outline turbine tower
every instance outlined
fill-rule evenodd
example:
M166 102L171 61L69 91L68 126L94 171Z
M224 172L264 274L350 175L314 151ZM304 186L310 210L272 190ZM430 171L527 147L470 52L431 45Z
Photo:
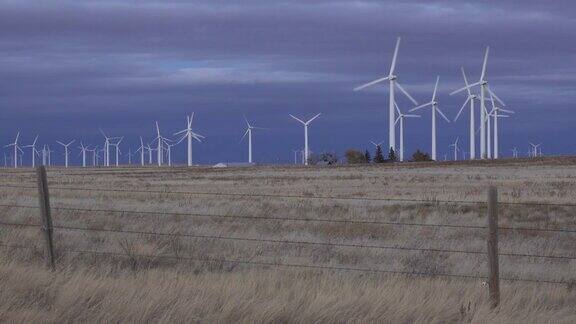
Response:
M66 144L62 142L58 141L56 142L59 144L63 146L65 150L65 168L68 168L69 155L69 151L68 148L71 144L75 142L75 140L73 140Z
M397 79L398 77L394 74L396 65L397 57L401 39L402 38L398 37L395 48L391 66L388 76L378 79L355 88L354 91L360 90L379 83L385 81L389 81L389 90L390 94L389 99L389 147L395 151L396 151L395 142L395 119L396 121L394 104L395 102L395 88L397 88L410 100L415 104L413 105L418 105L417 101L398 83Z
M448 122L450 122L443 112L438 108L438 103L436 99L437 89L439 81L439 75L437 78L432 96L432 100L429 102L411 109L410 112L430 106L432 114L432 133L431 137L432 141L432 149L431 156L432 160L437 160L436 139L436 111Z
M32 144L30 145L25 146L22 148L31 148L32 158L32 167L35 167L36 163L35 159L36 155L40 155L38 151L37 151L35 147L38 137L38 135L37 135L34 140Z
M177 143L178 144L185 139L187 139L187 166L193 166L192 146L193 138L199 142L203 142L200 140L205 137L192 131L192 125L194 116L194 112L189 116L187 116L187 125L186 129L185 129L173 134L174 135L182 135L182 136Z
M468 86L469 86L467 78L463 66L461 69L465 84L467 93L467 98L453 121L457 121L463 110L469 102L470 104L470 120L469 139L470 155L469 153L470 160L476 159L475 129L475 116L474 101L479 99L478 98L477 94L473 94Z
M307 121L305 122L298 118L290 114L291 117L304 125L304 140L305 138L304 157L305 161L304 162L305 165L308 165L309 152L308 139L308 127L311 122L315 119L321 115L321 113L319 113Z
M14 168L18 168L18 151L23 152L21 148L20 148L18 144L19 134L20 132L18 131L14 142L5 146L6 147L14 146L14 153L13 160Z
M421 116L419 115L403 114L399 109L397 104L395 104L396 109L398 114L398 118L396 119L395 124L399 123L400 125L400 130L399 132L400 140L399 146L400 144L400 153L399 158L400 156L400 162L404 162L404 118L420 118Z

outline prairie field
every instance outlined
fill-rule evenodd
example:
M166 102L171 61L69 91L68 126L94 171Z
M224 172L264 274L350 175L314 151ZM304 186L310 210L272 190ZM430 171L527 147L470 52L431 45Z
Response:
M312 167L182 168L47 168L56 260L56 271L45 268L36 176L33 169L0 170L0 322L240 322L244 323L359 322L474 322L545 322L572 323L576 321L576 184L576 158L557 158L468 163L398 164L326 167ZM491 310L486 285L487 187L497 186L499 197L501 304Z

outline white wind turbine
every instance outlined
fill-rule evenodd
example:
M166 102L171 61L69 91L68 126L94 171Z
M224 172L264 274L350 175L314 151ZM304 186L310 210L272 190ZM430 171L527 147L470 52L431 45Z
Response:
M246 131L242 137L240 141L241 142L248 134L248 161L249 163L253 163L252 152L252 130L257 129L266 129L264 128L251 126L246 117L244 115L244 117L247 127Z
M64 147L65 151L65 167L68 168L69 156L69 152L68 148L71 144L75 142L75 140L73 140L66 144L62 142L58 141L56 141L56 142Z
M118 141L115 143L109 143L109 145L114 147L115 149L115 164L117 168L119 165L119 159L120 151L119 146L123 139L123 137L116 138Z
M487 118L493 117L493 123L494 131L493 138L494 142L493 147L493 158L498 159L499 157L499 140L498 119L501 118L505 118L509 117L508 115L500 114L500 112L514 114L515 112L511 110L507 110L499 107L496 104L492 93L490 93L490 98L492 105L492 111L487 114Z
M389 99L389 147L396 151L395 143L395 119L396 121L394 104L395 102L395 86L410 100L415 104L413 105L418 105L417 101L397 82L397 77L394 73L396 64L399 47L401 39L402 38L398 37L395 48L391 66L388 76L378 79L355 88L354 91L357 91L376 84L385 81L389 81L389 90L390 94Z
M478 96L472 93L469 87L468 81L463 66L461 69L465 84L467 92L467 98L453 121L457 121L457 120L468 103L470 103L470 128L469 132L470 140L469 144L470 150L470 159L472 160L476 158L475 133L475 116L474 101L478 100Z
M404 118L418 118L422 117L419 115L407 114L403 114L399 109L398 105L395 102L395 106L398 114L398 118L396 119L395 124L400 122L400 127L399 131L400 141L399 146L400 144L400 152L399 157L400 162L404 162Z
M156 149L154 149L149 145L151 144L147 144L146 148L148 152L149 160L149 164L152 164L153 163L152 152Z
M111 142L109 141L117 139L120 137L109 137L101 130L103 129L99 129L102 135L104 136L105 140L103 151L104 153L104 165L108 167L109 165L110 167L110 150Z
M145 165L145 151L146 147L144 146L142 137L140 137L140 141L141 143L140 147L136 150L136 154L139 150L140 154L141 167Z
M480 101L481 105L480 114L480 153L482 160L491 156L487 156L487 141L486 124L487 126L486 111L487 113L485 102L487 92L493 95L495 99L499 102L504 106L505 105L491 90L486 79L486 70L489 51L489 47L486 47L482 69L480 78L478 82L471 84L467 85L462 88L452 92L451 95L465 90L470 89L476 86L480 86Z
M173 144L166 143L167 156L168 160L168 166L172 166L171 155L171 149L172 147L177 145L177 143Z
M163 148L164 144L167 144L166 139L161 135L158 122L156 120L156 123L157 137L153 140L157 142L157 149L156 147L157 155L157 160L158 166L162 166L163 162Z
M458 153L460 150L458 146L459 138L457 137L454 143L449 145L449 147L453 147L454 149L454 161L458 160Z
M19 145L18 144L19 134L20 132L18 131L14 142L5 146L6 147L14 146L14 153L13 160L14 168L18 168L18 151L23 152Z
M311 122L315 119L321 115L321 113L319 113L307 121L305 122L298 118L290 114L291 117L296 120L303 124L304 128L304 137L305 141L304 152L304 165L308 165L309 152L308 139L308 127Z
M84 143L82 142L81 142L79 147L78 148L80 149L80 153L82 156L82 166L85 167L86 167L86 152L90 149L82 144Z
M192 145L193 139L198 140L196 141L201 142L201 138L205 138L205 137L192 131L192 125L194 116L194 112L189 116L187 116L187 125L186 129L185 129L173 134L176 135L182 135L182 136L177 143L178 144L185 139L187 139L187 162L188 166L193 166L192 151Z
M516 158L518 157L518 149L515 147L512 149L511 150L513 154L513 157Z
M432 136L431 134L432 142L432 150L431 155L432 160L436 160L436 131L436 111L448 122L450 122L443 112L438 108L438 103L436 99L437 89L439 81L439 76L438 76L435 83L434 90L432 96L432 100L429 102L416 107L409 110L411 112L430 106L432 115Z
M23 148L31 148L32 158L32 167L35 167L36 163L36 155L40 155L38 151L37 151L35 147L38 138L38 134L31 145L24 146Z
M535 144L534 144L530 142L529 143L532 147L532 152L531 152L532 157L538 157L538 149L541 145L543 143Z

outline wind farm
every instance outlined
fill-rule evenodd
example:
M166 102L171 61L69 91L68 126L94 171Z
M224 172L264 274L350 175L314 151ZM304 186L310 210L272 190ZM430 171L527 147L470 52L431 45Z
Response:
M284 1L61 1L54 3L25 0L4 2L0 16L4 32L0 44L0 145L3 155L0 176L0 322L17 323L576 323L576 217L576 147L573 143L576 58L571 40L576 37L576 5L568 1L379 1L360 0Z

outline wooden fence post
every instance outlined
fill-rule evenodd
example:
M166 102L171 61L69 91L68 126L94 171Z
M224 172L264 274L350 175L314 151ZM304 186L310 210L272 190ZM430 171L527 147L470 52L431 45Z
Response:
M491 307L496 308L499 304L500 300L499 277L499 267L498 244L498 197L497 188L494 186L490 186L488 192L488 240L487 245L489 274L488 279L489 292Z
M40 214L42 222L42 230L45 241L45 251L44 255L47 266L53 271L55 268L53 241L53 227L52 223L47 178L45 166L39 166L36 168L37 178L40 209Z

